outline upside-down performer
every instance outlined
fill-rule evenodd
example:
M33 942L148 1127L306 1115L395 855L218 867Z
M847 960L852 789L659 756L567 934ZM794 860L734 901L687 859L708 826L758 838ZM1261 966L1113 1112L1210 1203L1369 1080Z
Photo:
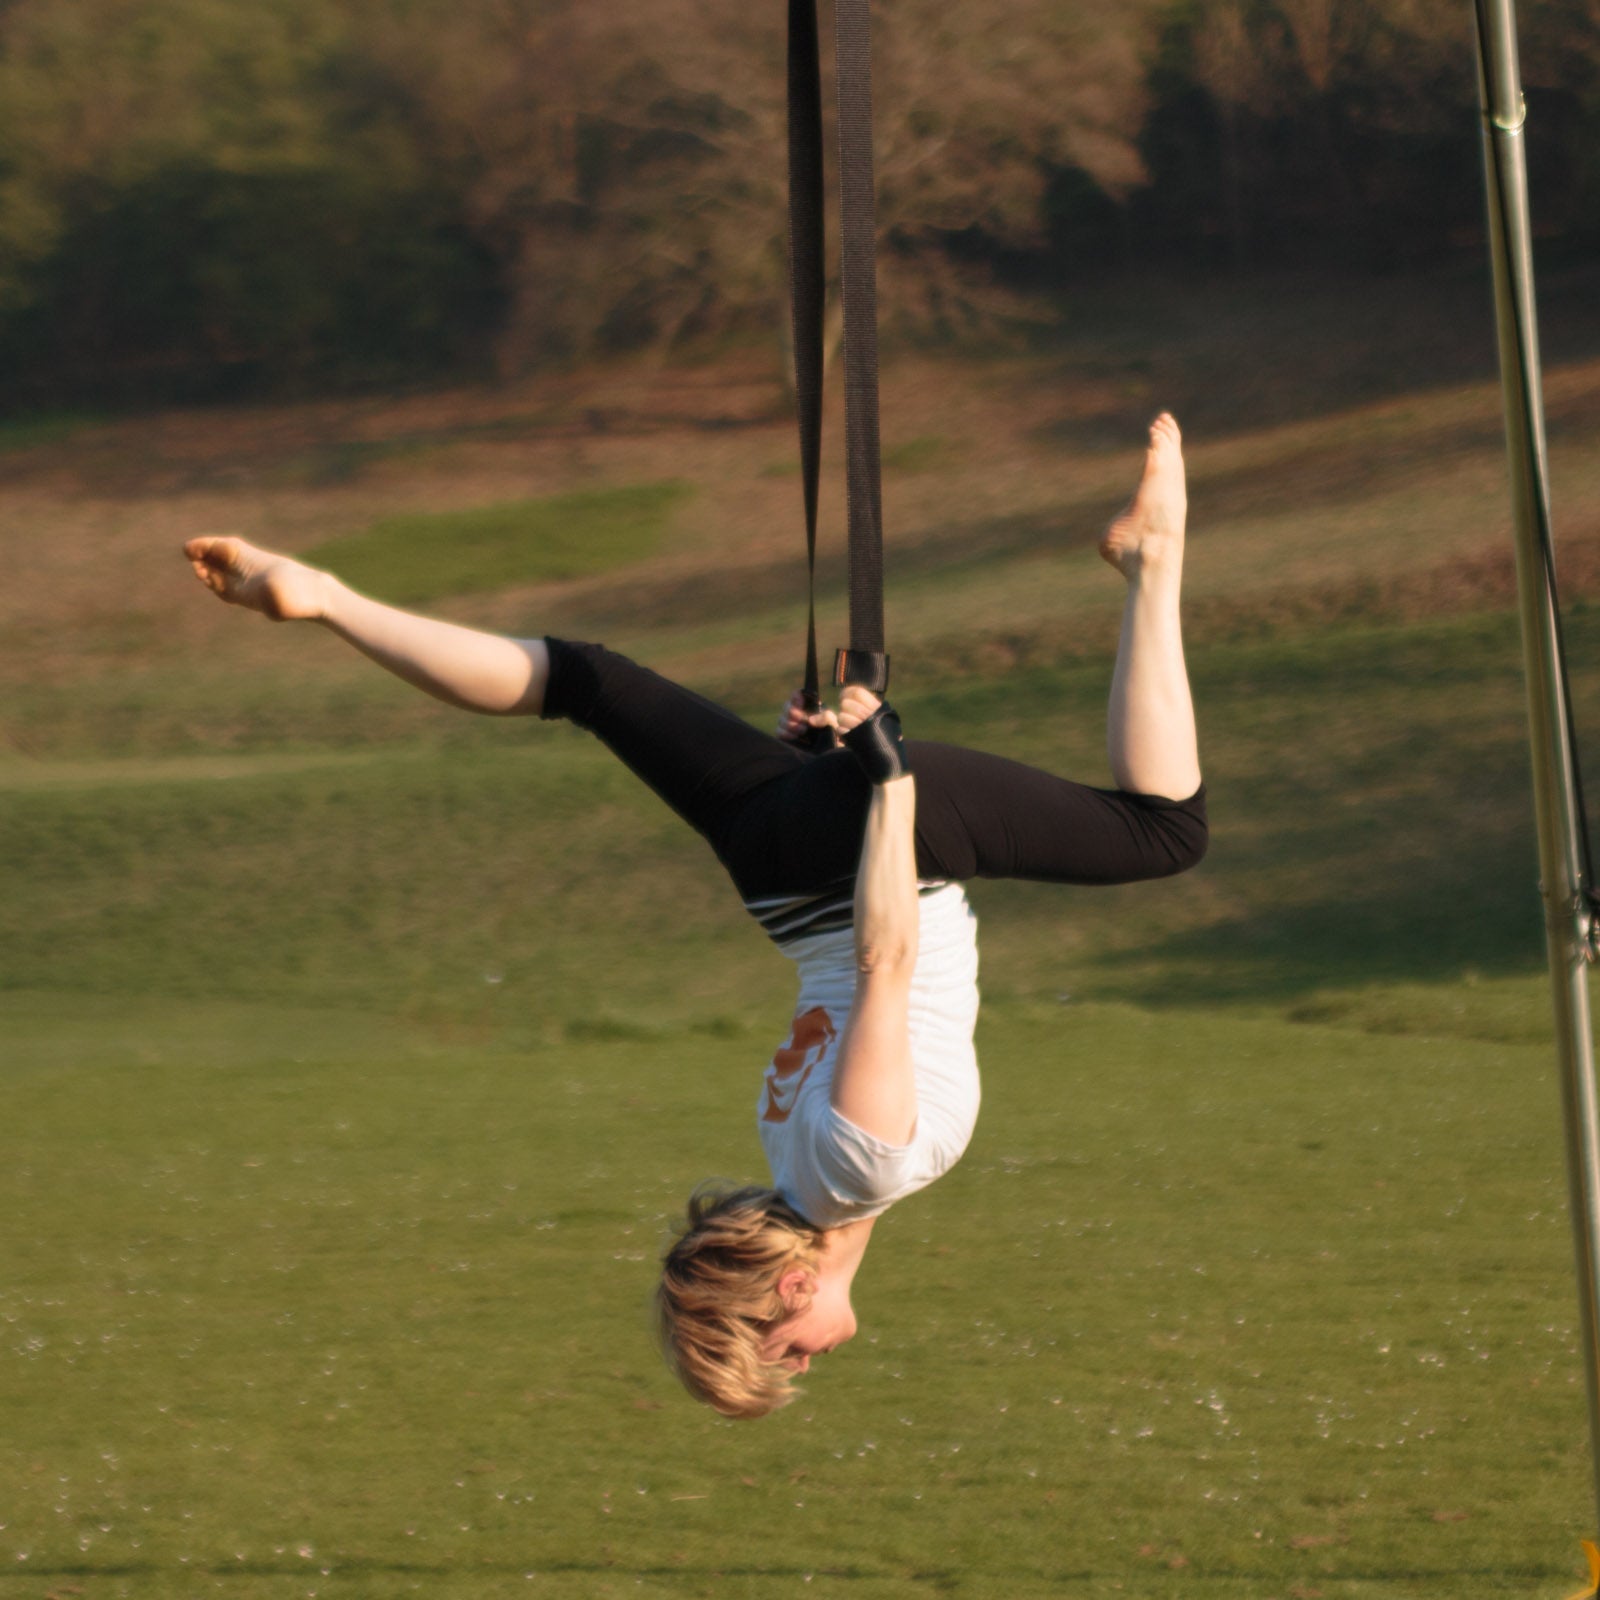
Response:
M978 1007L976 925L960 883L975 876L1104 885L1176 875L1201 859L1207 834L1193 711L1180 634L1179 601L1187 502L1179 427L1165 414L1154 423L1138 490L1099 546L1128 586L1108 713L1108 750L1116 790L1096 790L989 754L903 739L895 713L863 689L845 689L838 712L805 713L796 694L774 737L603 647L551 639L512 640L404 613L356 594L327 574L229 537L194 538L184 548L199 578L223 599L280 620L318 621L396 675L446 702L481 713L566 718L591 731L708 841L756 919L799 968L800 992L790 1036L765 1071L757 1112L773 1186L696 1192L685 1229L666 1257L657 1302L663 1350L690 1392L728 1416L758 1417L788 1402L794 1375L856 1333L850 1290L879 1214L945 1173L963 1154L981 1098L973 1035ZM843 745L815 752L811 727L831 727Z

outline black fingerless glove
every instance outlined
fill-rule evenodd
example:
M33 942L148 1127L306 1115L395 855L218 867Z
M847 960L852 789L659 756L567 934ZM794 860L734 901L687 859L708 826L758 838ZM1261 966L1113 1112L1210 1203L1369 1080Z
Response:
M898 714L884 702L871 716L843 735L843 743L852 754L871 783L879 785L909 774L911 769Z

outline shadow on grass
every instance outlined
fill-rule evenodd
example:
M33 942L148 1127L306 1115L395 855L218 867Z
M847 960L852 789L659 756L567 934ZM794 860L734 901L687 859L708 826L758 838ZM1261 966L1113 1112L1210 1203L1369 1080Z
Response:
M603 591L567 601L566 616L571 625L599 633L626 627L703 622L803 606L807 588L807 571L803 553L788 559L773 559L756 568L707 569L680 579L654 577L632 582L623 574ZM997 562L1058 550L1076 543L1091 544L1118 503L1115 495L1092 494L1061 502L1045 512L1008 513L993 517L940 523L914 540L897 540L892 557L899 582L984 572ZM824 609L842 604L849 590L841 562L829 558L817 572L817 603Z
M1460 819L1454 830L1441 825L1429 854L1416 836L1428 827L1400 804L1375 808L1325 830L1318 855L1304 853L1293 828L1260 829L1249 839L1251 862L1217 864L1230 889L1243 887L1242 906L1213 921L1178 916L1165 933L1148 929L1132 953L1125 940L1096 948L1087 961L1110 996L1149 1006L1257 1002L1289 1007L1329 992L1530 978L1545 970L1545 945L1531 818L1521 823L1514 805L1495 808L1494 816Z
M1106 981L1106 994L1150 1007L1250 1001L1289 1004L1326 991L1403 983L1438 984L1460 981L1465 973L1490 977L1529 977L1543 969L1536 908L1530 891L1495 917L1451 916L1449 907L1436 900L1411 906L1375 891L1356 898L1342 896L1175 933L1141 951L1140 971ZM1126 962L1126 956L1096 956L1091 965L1111 975Z

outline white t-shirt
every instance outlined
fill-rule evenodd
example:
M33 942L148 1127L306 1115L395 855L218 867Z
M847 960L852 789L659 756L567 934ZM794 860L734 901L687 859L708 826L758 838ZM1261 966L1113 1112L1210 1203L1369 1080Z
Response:
M758 1125L776 1189L793 1208L817 1227L828 1228L880 1214L895 1202L933 1182L958 1161L971 1136L979 1110L980 1086L973 1036L978 1010L976 920L959 884L945 884L922 892L918 957L910 997L909 1026L917 1095L917 1124L909 1144L893 1145L860 1129L830 1105L830 1087L844 1025L853 1004L856 979L854 933L848 926L780 944L798 967L800 988L792 1034L766 1070L758 1106Z

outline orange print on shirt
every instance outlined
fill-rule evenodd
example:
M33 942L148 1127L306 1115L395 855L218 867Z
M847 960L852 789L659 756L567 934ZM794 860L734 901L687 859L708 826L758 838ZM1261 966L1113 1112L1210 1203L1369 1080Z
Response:
M816 1007L795 1017L789 1043L778 1050L766 1073L767 1101L762 1113L762 1120L774 1123L785 1122L792 1113L800 1090L813 1069L823 1058L837 1033L827 1009Z

